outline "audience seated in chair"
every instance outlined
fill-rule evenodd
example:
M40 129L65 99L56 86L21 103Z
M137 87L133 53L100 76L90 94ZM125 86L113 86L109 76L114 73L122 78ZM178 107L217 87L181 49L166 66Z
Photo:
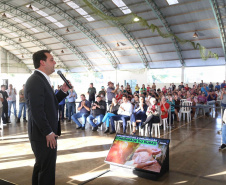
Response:
M96 96L96 100L92 105L91 110L91 114L89 115L87 119L89 120L89 122L93 128L92 130L97 132L98 126L101 126L102 120L105 114L106 110L106 102L100 99L102 98L98 95ZM96 118L97 120L96 124L92 121Z
M132 134L135 135L136 133L136 125L137 127L136 122L137 120L141 120L141 124L140 122L141 126L146 119L146 116L147 106L145 102L144 97L141 96L139 99L139 103L134 105L133 112L130 119L131 123L133 126L133 130ZM139 96L134 96L137 97Z
M123 102L120 106L118 111L118 115L114 116L113 116L110 118L112 131L109 133L112 134L116 133L115 129L115 125L114 121L117 121L122 120L123 122L123 131L124 135L126 132L127 121L129 120L132 113L133 108L132 104L128 101L128 99L126 95L123 95Z
M108 133L109 132L110 118L113 116L117 115L118 113L117 114L120 105L118 104L116 99L114 98L112 98L112 102L109 107L109 109L107 113L107 115L106 113L102 121L103 123L106 122L106 129L104 133Z
M141 129L142 128L147 124L149 125L150 133L150 138L151 136L152 124L155 123L160 123L160 115L161 109L160 111L160 106L157 105L157 103L156 99L152 97L150 100L150 104L148 108L146 113L147 117L146 121L141 125Z
M87 118L90 114L91 103L87 100L86 99L86 98L84 94L83 94L79 97L81 97L81 103L80 101L79 105L77 109L79 111L78 113L74 113L71 118L72 118L73 121L78 125L77 129L80 129L85 130L85 126ZM82 125L79 121L78 118L82 118Z
M163 119L168 118L168 110L170 106L166 101L166 97L164 95L163 97L162 95L161 102L157 104L160 106L161 112L161 118Z

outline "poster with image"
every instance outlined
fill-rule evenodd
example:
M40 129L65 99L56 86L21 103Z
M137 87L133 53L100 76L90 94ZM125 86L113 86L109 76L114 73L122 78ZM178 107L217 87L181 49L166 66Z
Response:
M167 154L167 148L168 150L170 140L164 139L153 138L134 136L123 135L117 134L107 156L105 160L105 162L112 164L121 165L131 168L133 168L145 170L153 172L160 173L162 166Z

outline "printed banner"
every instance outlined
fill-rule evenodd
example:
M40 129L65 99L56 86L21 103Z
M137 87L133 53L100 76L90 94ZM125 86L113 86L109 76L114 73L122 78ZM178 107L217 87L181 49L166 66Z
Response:
M147 137L131 136L117 134L115 138L112 146L105 160L105 162L112 163L110 164L123 165L132 168L136 168L149 171L160 173L162 166L167 154L167 148L168 150L170 140L166 139L150 138Z

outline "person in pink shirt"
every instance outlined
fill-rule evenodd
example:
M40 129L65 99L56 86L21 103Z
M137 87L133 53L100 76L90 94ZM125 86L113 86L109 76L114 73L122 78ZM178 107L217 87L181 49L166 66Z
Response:
M191 101L191 95L189 91L187 91L186 99L187 101Z
M202 92L201 96L199 93L197 100L198 98L198 103L195 105L197 105L196 114L197 116L199 112L199 108L202 107L206 107L207 101L207 99L204 92ZM208 113L209 112L208 108L209 107L205 108L205 113Z

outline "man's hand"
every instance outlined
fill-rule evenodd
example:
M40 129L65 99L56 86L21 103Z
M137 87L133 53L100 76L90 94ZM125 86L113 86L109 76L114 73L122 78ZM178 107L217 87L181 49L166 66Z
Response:
M55 149L57 145L56 139L55 138L59 136L54 134L56 133L52 133L52 134L46 136L47 143L47 147L51 147L51 149Z
M120 106L120 108L124 111L126 110L124 108Z
M82 100L81 106L83 107L85 104L84 100L83 102Z
M66 83L64 83L61 88L61 89L63 92L67 92L70 88L68 87ZM71 81L68 81L71 86L72 86L70 82Z

